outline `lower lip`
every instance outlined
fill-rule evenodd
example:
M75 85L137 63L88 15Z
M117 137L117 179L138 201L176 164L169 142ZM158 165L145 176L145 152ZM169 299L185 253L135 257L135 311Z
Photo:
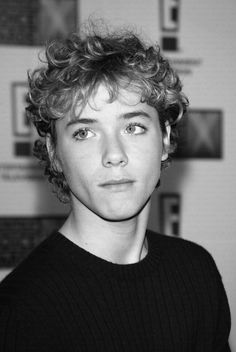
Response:
M127 182L123 183L111 184L103 185L102 188L112 191L119 192L126 191L132 186L134 182Z

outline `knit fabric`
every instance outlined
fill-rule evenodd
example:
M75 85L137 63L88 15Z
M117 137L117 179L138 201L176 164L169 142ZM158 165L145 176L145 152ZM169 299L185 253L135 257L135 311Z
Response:
M230 351L228 344L228 337L230 329L230 313L227 299L220 275L210 254L200 246L192 242L147 231L148 255L138 263L123 265L111 263L83 250L58 232L53 233L39 246L13 271L0 283L0 351L5 352L21 351L26 352L38 351L43 352L114 351L143 352L147 351L172 352L176 351L183 352L223 352Z

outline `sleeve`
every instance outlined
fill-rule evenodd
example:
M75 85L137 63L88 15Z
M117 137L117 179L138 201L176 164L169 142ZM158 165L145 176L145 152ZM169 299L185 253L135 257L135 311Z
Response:
M195 343L195 352L207 351L212 352L230 352L229 341L229 337L231 325L231 320L229 304L221 275L218 269L214 259L210 253L204 247L195 247L191 257L192 263L194 263L194 281L196 284L196 291L198 299L198 310L197 331Z
M206 327L209 326L209 331L212 337L208 336L211 341L211 350L215 352L230 352L229 341L229 337L231 326L231 320L230 309L228 300L223 282L222 277L218 269L215 261L211 254L205 250L206 258L205 264L202 268L202 273L205 272L205 284L207 297L205 301L209 304L205 304L205 310Z
M17 335L18 327L17 329L18 321L17 314L15 309L9 305L1 305L0 308L0 351L5 352L21 351L26 350L26 347L23 343L22 346L19 340L17 342Z
M218 300L217 321L215 334L214 347L214 351L221 352L230 352L229 342L228 341L230 332L231 324L231 318L229 305L227 297L224 286L223 285L221 277L220 277L218 281Z
M0 352L46 352L53 351L50 340L45 332L45 329L42 323L38 319L37 315L33 311L29 309L24 305L19 303L15 304L0 304Z

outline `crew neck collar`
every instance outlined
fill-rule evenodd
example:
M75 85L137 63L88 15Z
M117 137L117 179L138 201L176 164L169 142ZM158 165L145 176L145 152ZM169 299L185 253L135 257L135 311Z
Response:
M138 262L130 264L119 264L111 262L95 255L91 253L80 247L76 244L70 240L58 231L53 234L54 239L58 241L57 250L61 251L61 255L67 255L67 258L72 260L74 264L79 270L79 272L84 271L91 274L110 276L118 278L125 280L137 279L148 275L156 268L159 263L160 259L160 252L158 247L157 242L155 237L159 235L147 229L146 233L148 244L148 252L146 256Z

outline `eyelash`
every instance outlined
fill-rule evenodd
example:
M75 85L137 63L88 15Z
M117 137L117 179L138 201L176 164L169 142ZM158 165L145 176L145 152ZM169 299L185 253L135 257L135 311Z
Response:
M136 122L132 123L130 123L126 126L125 130L126 132L124 133L127 133L127 129L130 127L137 126L143 129L144 130L140 133L137 133L138 135L143 134L147 131L147 126L146 128L143 124ZM80 131L91 132L91 131L88 127L84 127L79 129L73 133L73 137L77 140L83 141L81 140L85 140L88 138L79 138L78 136ZM135 133L131 133L129 134L134 134L135 136Z

